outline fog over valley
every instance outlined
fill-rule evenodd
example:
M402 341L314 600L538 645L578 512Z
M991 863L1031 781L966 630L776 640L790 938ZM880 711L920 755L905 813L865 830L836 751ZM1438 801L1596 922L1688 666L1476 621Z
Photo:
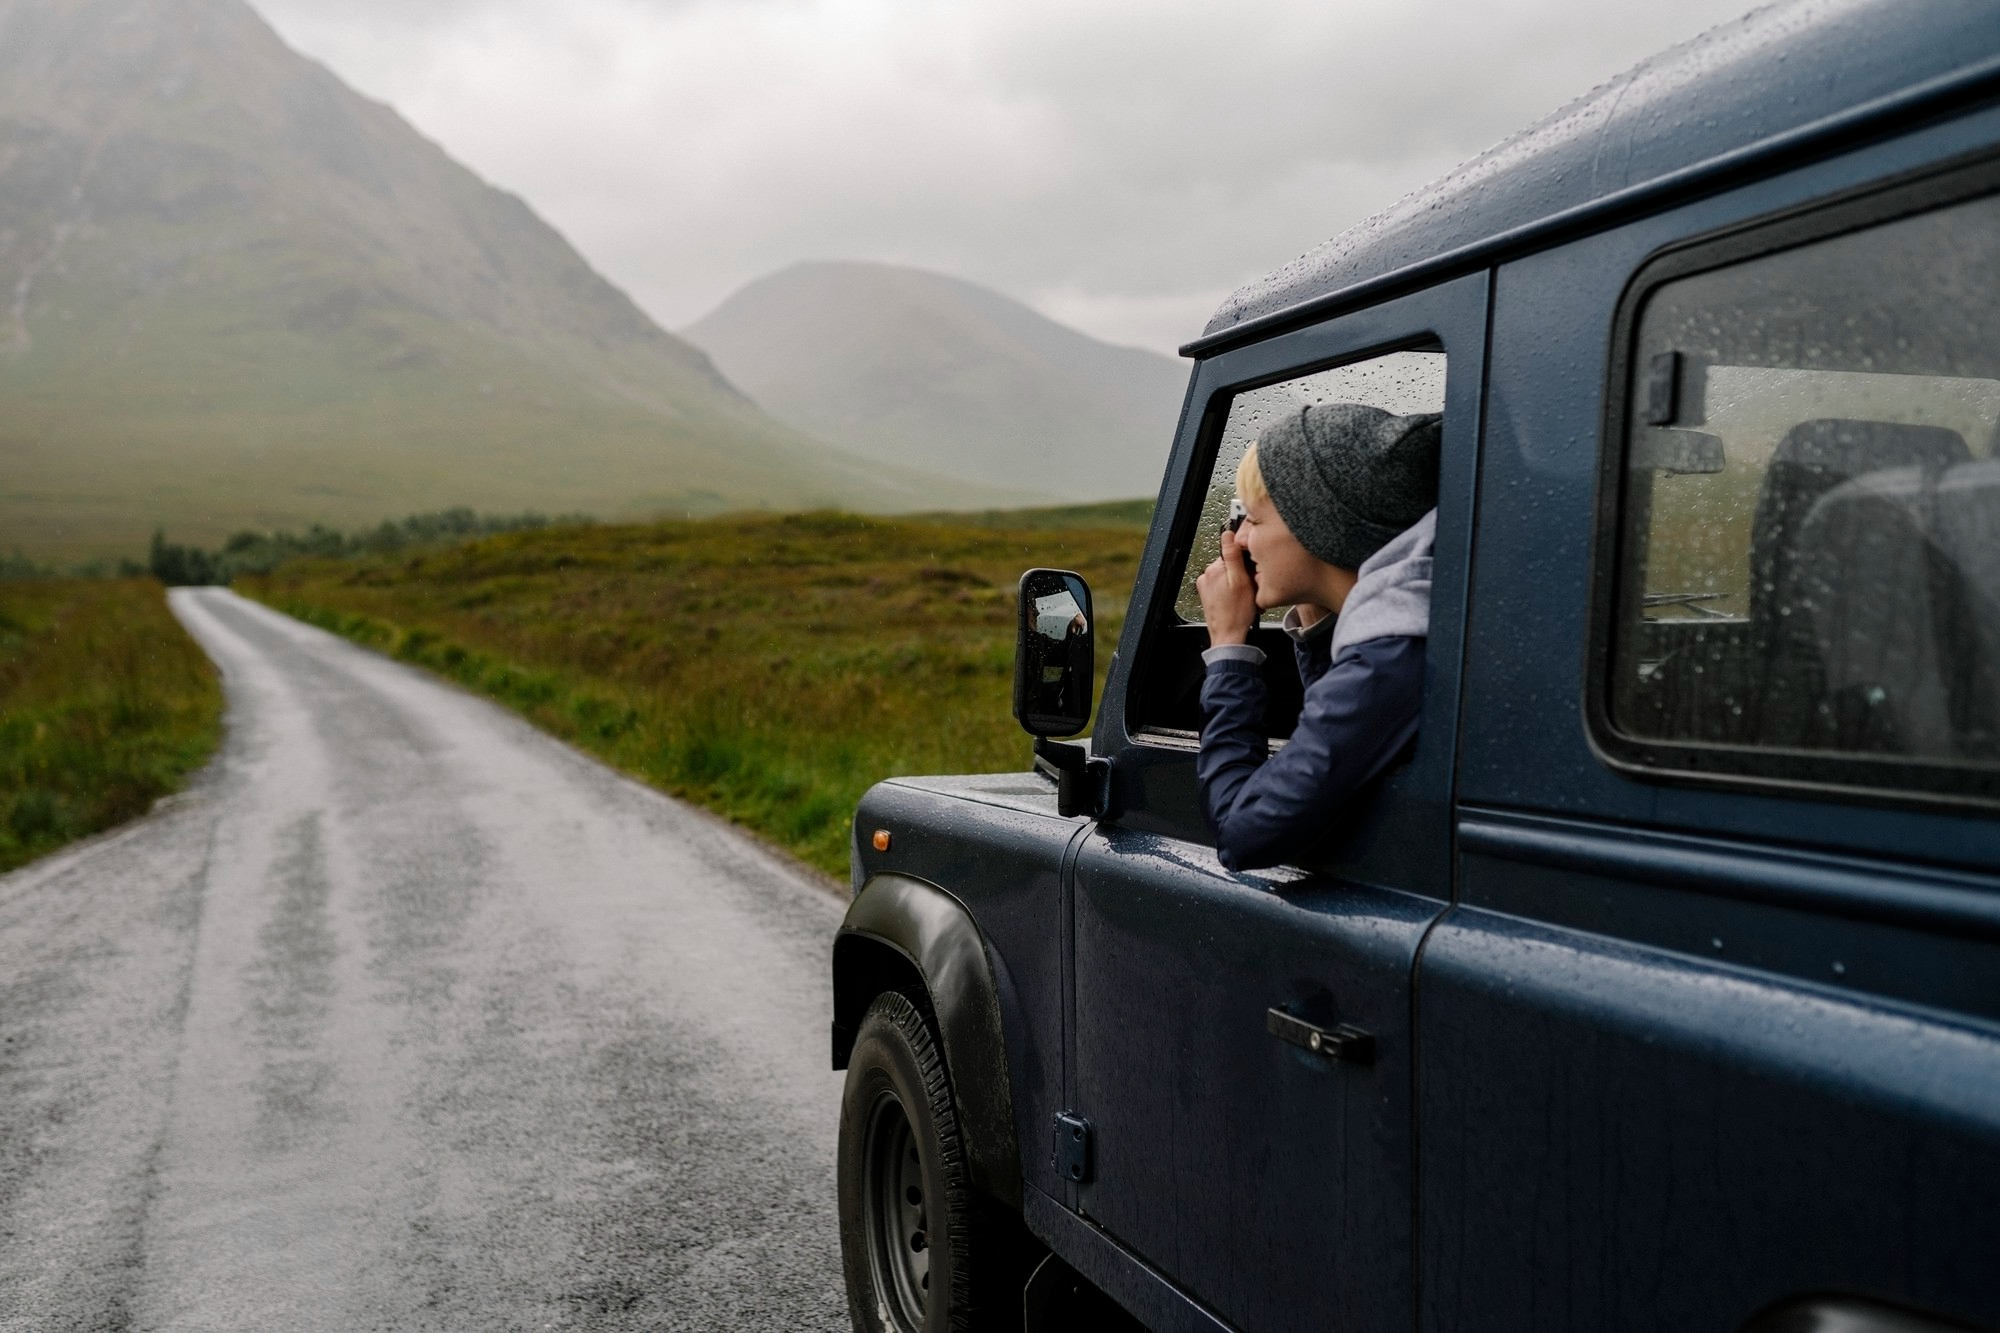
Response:
M380 0L256 0L286 39L401 112L475 170L522 195L667 328L684 328L748 283L802 260L872 260L930 269L993 287L1097 338L1167 353L1197 333L1224 296L1653 53L1745 12L1749 0L1693 0L1670 6L1581 0L1251 0L1225 7L1189 0L973 0L941 6L918 0L445 0L419 5Z

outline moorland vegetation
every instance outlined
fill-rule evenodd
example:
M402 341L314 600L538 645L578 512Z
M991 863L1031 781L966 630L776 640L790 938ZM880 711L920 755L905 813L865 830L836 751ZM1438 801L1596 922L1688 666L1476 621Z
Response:
M211 754L220 736L221 692L214 668L168 611L160 584L151 578L31 578L0 578L0 871L8 870L67 842L141 814L158 798L176 790Z
M439 550L298 559L236 581L237 590L295 616L443 675L514 708L536 724L652 784L718 811L831 874L846 871L849 818L859 796L874 782L894 774L1023 770L1030 745L1009 714L1017 579L1025 566L1062 565L1081 571L1096 588L1101 672L1119 630L1151 506L1129 503L1038 513L885 520L835 513L549 528L498 535Z

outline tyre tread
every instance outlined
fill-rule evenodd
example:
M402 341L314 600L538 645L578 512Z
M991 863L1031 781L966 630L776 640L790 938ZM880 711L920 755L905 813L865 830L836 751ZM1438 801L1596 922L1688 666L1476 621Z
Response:
M943 1220L951 1259L946 1311L951 1333L977 1333L995 1327L1018 1327L1019 1311L1010 1309L1008 1296L1019 1297L1009 1286L1014 1246L1005 1219L993 1215L998 1210L973 1187L949 1071L926 997L887 990L873 1001L858 1027L855 1050L862 1051L877 1024L889 1029L913 1059L921 1084L945 1189ZM872 1312L856 1308L856 1329L872 1329L875 1323ZM850 1265L850 1293L853 1304L863 1305L854 1291Z

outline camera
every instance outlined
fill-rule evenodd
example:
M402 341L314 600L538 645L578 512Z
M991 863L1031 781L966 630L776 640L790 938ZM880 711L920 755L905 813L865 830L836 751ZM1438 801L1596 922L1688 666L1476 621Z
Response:
M1227 518L1223 529L1233 533L1238 531L1247 517L1247 511L1240 498L1231 498ZM1254 580L1256 573L1255 563L1246 549L1241 549L1239 553L1246 573Z

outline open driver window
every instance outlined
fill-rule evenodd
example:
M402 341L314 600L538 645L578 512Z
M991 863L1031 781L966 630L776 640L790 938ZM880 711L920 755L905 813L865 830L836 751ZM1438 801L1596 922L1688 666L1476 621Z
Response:
M1220 551L1220 534L1234 497L1236 470L1245 453L1265 429L1308 406L1355 402L1401 415L1444 411L1446 358L1441 350L1399 350L1233 393L1215 440L1191 543L1175 568L1177 587L1172 620L1149 634L1137 675L1134 722L1138 731L1151 739L1182 743L1197 742L1201 724L1199 693L1204 671L1200 653L1209 645L1194 581ZM1264 673L1269 689L1267 725L1274 741L1290 735L1304 697L1288 641L1278 627L1285 608L1268 608L1251 640L1266 652Z

